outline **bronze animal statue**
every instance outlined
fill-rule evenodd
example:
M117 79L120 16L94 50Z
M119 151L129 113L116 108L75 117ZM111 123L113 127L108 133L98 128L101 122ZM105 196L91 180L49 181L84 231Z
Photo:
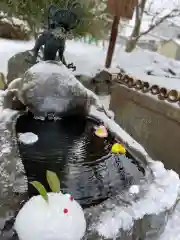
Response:
M70 68L75 72L76 68L73 63L67 63L64 57L65 45L66 40L68 36L75 27L80 23L80 19L78 15L75 10L78 5L77 3L68 8L58 9L55 5L51 5L48 10L48 23L47 27L38 37L35 42L33 49L27 51L21 52L11 57L8 62L8 67L7 82L8 84L13 80L20 77L32 66L36 63L40 61L52 60L56 60L60 61L69 68Z
M65 43L67 37L71 30L75 28L79 24L80 20L74 10L75 9L60 9L56 8L53 4L49 7L48 14L48 29L43 32L37 39L35 43L35 45L32 51L33 53L33 59L34 63L36 62L39 50L43 45L43 59L44 61L51 60L56 60L57 52L58 54L59 60L69 68L69 67L73 67L72 62L71 64L67 64L64 57Z

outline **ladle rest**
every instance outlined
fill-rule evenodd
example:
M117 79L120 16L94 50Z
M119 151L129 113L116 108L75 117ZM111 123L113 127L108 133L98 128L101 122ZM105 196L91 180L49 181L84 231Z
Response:
M16 123L16 133L19 153L25 168L26 174L29 182L35 180L39 181L49 190L46 179L46 170L54 171L59 177L61 181L61 187L64 192L69 192L80 202L83 207L87 207L101 202L123 191L128 188L133 184L138 184L140 180L145 178L145 171L141 163L137 161L127 152L126 156L116 156L111 153L111 147L115 140L114 136L108 131L108 138L100 138L95 135L95 128L102 124L98 119L90 117L84 117L76 115L61 118L54 120L53 118L49 119L48 117L43 120L38 119L29 112L20 115ZM38 141L29 145L19 140L19 134L31 132L38 136ZM28 187L29 196L36 195L36 191L30 184Z

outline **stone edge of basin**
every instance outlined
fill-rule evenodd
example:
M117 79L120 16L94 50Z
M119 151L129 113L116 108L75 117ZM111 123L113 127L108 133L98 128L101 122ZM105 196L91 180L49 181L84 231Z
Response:
M152 170L150 167L150 166L153 161L146 151L143 147L142 145L141 145L135 140L120 126L113 120L109 118L106 114L95 109L95 107L91 107L90 116L92 116L104 122L105 126L112 132L117 139L119 139L133 156L134 158L142 163L145 168L146 176L149 177L150 182L153 179L154 175Z

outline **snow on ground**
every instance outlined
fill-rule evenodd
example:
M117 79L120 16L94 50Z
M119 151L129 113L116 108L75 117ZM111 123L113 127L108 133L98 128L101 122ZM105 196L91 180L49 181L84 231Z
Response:
M77 69L78 70L74 73L77 74L83 74L89 76L94 76L98 71L104 67L104 64L106 53L102 48L94 46L92 46L88 44L72 41L67 41L66 48L65 56L68 63L72 62L76 65ZM34 42L32 41L25 42L17 41L12 41L8 40L0 39L0 72L7 74L7 62L10 57L19 52L22 51L28 50L33 48Z
M134 51L131 53L127 53L119 46L117 46L115 54L115 61L118 62L119 67L123 69L128 73L144 81L147 81L152 84L156 84L169 88L175 88L180 90L180 61L177 61L173 59L167 58L157 53L146 50L141 49L139 48ZM148 72L152 73L150 74L152 75L148 75Z
M158 54L143 50L139 49L129 54L124 52L120 46L117 46L116 49L113 63L113 67L119 66L131 74L135 76L144 80L148 81L153 84L158 84L164 86L168 88L175 88L180 89L180 79L168 78L164 77L168 75L167 70L170 69L180 78L180 63L174 60L168 59ZM68 62L73 62L77 66L77 70L75 74L94 75L98 71L103 68L107 49L104 49L96 46L73 41L67 41L67 46L65 55ZM0 39L0 72L7 74L7 63L8 59L16 53L20 51L28 50L32 48L34 43L33 41L28 42L12 41ZM165 231L159 240L180 240L180 230L179 226L180 220L180 205L178 205L177 209L168 223ZM146 71L150 71L151 69L156 76L157 77L148 76Z
M120 70L116 68L118 66L134 76L142 80L168 88L174 88L180 90L180 62L163 56L157 53L151 52L147 50L138 49L131 53L126 53L119 44L116 48L112 65L112 68L117 72ZM100 43L98 46L80 42L78 41L68 40L66 46L65 56L68 63L72 62L76 65L77 69L73 74L81 74L89 76L92 76L104 68L105 61L107 49L107 43L104 49ZM27 42L15 41L0 39L0 72L7 74L7 63L8 59L16 53L25 50L32 49L34 42L32 41ZM146 75L150 71L154 76Z
M180 221L180 204L178 204L173 215L169 220L168 222L165 230L159 239L160 240L180 240L180 225L179 227Z
M100 70L104 68L106 53L103 48L92 45L85 43L78 42L72 41L67 41L65 56L68 62L72 62L77 66L77 70L74 74L83 74L89 76L93 76ZM116 67L117 64L114 62L112 67Z
M6 76L7 72L7 63L10 57L11 57L15 54L19 52L27 50L32 48L34 43L33 41L25 42L27 41L18 41L8 40L0 39L0 72L3 72Z

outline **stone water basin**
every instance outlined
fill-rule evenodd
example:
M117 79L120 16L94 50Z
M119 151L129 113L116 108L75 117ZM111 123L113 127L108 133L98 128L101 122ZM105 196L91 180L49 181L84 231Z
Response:
M62 118L58 120L48 119L48 117L43 120L38 119L33 117L32 113L28 113L20 116L17 120L16 127L17 140L19 152L24 165L27 177L29 182L36 180L40 181L50 192L46 179L46 169L51 170L57 174L61 182L61 188L63 192L70 192L75 199L85 208L89 206L95 205L107 199L116 195L134 184L139 184L145 177L145 171L142 164L137 161L128 153L124 156L117 156L111 153L112 144L116 141L111 134L106 138L97 137L94 133L96 127L100 126L100 121L94 118L83 118L78 116ZM32 144L28 144L19 140L18 135L27 132L33 133L38 136L38 141ZM29 185L28 189L29 197L37 193L33 186Z
M168 219L169 212L174 205L178 196L179 182L179 178L177 174L172 171L165 170L163 164L159 162L154 162L148 155L145 150L118 125L104 113L99 111L96 106L92 106L88 115L83 117L67 116L54 119L51 115L45 118L34 116L31 112L24 109L19 110L13 110L3 106L3 99L7 93L2 96L2 109L0 117L0 134L1 138L0 151L0 168L1 172L0 179L0 221L1 239L18 239L13 230L13 221L16 214L27 199L31 196L38 193L28 185L28 181L34 180L38 180L46 186L44 173L47 169L55 171L59 175L63 191L71 192L74 198L78 200L84 209L87 223L87 230L84 239L90 240L101 239L148 240L158 239L158 237L163 231ZM110 151L112 144L117 141L123 143L127 151L126 156L114 156ZM97 138L94 134L94 127L103 123L107 127L109 135L107 139ZM22 140L22 133L33 133L35 137L33 142L31 138ZM139 185L139 192L133 194L130 190L133 185ZM32 93L27 99L35 103ZM37 87L35 97L39 97ZM42 68L38 70L38 74L41 74ZM40 92L45 97L46 92ZM42 102L40 98L40 106L42 106ZM48 78L45 83L49 83ZM53 105L56 109L58 105ZM56 98L55 101L60 102Z
M179 177L172 171L166 171L163 167L161 163L149 163L154 174L154 179L150 178L151 174L145 167L143 163L133 156L137 149L127 145L127 157L119 156L119 160L124 168L126 174L126 178L122 180L122 175L117 170L116 162L109 155L109 146L114 134L110 131L109 143L103 141L99 144L103 150L104 157L101 156L102 152L98 153L92 149L91 159L87 162L80 159L78 164L74 166L72 173L78 183L71 181L70 177L66 182L67 172L61 169L61 180L64 191L71 189L73 194L83 206L88 226L87 232L84 239L123 239L127 240L136 239L158 239L158 237L163 231L168 219L169 211L175 203L177 197L179 185ZM28 153L36 146L19 143L17 136L18 131L34 131L35 129L39 131L39 135L44 133L43 126L41 130L35 126L43 124L42 120L35 119L28 115L6 109L0 117L4 124L1 124L1 130L5 134L0 136L2 141L1 150L4 156L1 156L1 167L6 175L1 174L1 219L0 223L1 231L1 239L18 239L13 230L13 218L29 196L36 193L27 188L27 182L23 171L28 169L29 164ZM100 122L97 116L96 120L91 118L84 122L79 129L72 126L71 131L83 137L81 133L84 128L91 131L91 126ZM45 169L31 167L29 174L31 176L29 180L35 179L45 183L42 173ZM132 184L136 184L140 185L140 193L134 196L128 193L129 188ZM108 181L99 174L104 172L103 165L106 161L107 165L105 171L114 173ZM92 188L92 182L90 176L95 175L95 169L92 163L92 159L97 158L101 160L95 160L96 168L98 165L99 177L97 174L93 183L94 188ZM36 124L21 125L19 129L18 125L22 120L25 123L25 117ZM82 175L76 170L85 167L81 165L86 162L86 173ZM87 193L83 187L83 181L86 181ZM47 124L51 125L55 121L47 120ZM2 165L2 159L6 159L6 164ZM33 159L37 160L36 151ZM91 140L86 139L85 145ZM25 155L27 159L21 162ZM108 184L110 179L112 187ZM114 129L119 126L114 124ZM52 147L57 150L56 146L52 145ZM8 175L13 173L13 178ZM16 132L12 130L16 127ZM7 129L2 130L3 126ZM61 163L58 167L62 168ZM50 163L47 165L53 167ZM89 149L93 146L90 144ZM73 142L77 144L77 140ZM73 152L71 148L70 154ZM69 163L68 167L73 163ZM21 163L24 162L24 167ZM121 178L118 178L118 173ZM64 122L62 125L68 122Z

